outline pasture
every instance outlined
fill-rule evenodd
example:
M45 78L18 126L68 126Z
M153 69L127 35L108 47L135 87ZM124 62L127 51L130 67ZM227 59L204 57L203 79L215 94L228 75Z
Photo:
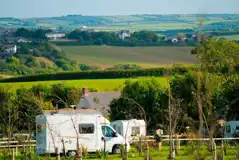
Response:
M130 80L135 81L141 79L139 78L135 78L131 79L106 79L88 80L77 80L51 81L46 81L28 82L9 83L0 83L0 87L9 87L13 89L24 88L30 88L35 85L40 84L46 85L59 84L59 83L64 84L67 86L74 86L80 88L94 88L101 92L106 91L121 91L124 86L124 84L126 80ZM162 78L156 78L162 85L163 86L167 87L167 80L168 79L160 77ZM147 79L147 77L146 77L142 79Z
M77 60L79 63L99 66L103 68L107 68L117 64L135 64L139 65L144 68L149 68L166 66L170 66L175 63L193 64L197 63L196 57L190 54L192 47L186 47L188 46L182 47L125 47L103 46L61 46L61 47L71 59Z
M227 40L239 40L239 35L229 35L227 36L220 36L217 38L223 38Z

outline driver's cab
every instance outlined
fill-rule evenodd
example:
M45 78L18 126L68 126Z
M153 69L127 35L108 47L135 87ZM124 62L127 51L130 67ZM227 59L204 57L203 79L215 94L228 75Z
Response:
M106 143L105 142L106 146L106 151L110 153L112 153L115 148L115 147L119 147L120 145L124 145L125 143L124 138L115 131L111 126L107 125L103 125L101 126L102 134L102 142L103 142L101 146L102 150L104 147L104 140ZM129 145L127 141L127 144L128 151L129 149Z

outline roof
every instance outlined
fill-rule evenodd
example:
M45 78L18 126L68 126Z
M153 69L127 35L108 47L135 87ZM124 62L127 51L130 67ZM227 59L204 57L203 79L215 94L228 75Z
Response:
M82 96L80 100L86 99L88 102L88 106L84 106L81 108L94 108L100 111L103 115L107 114L109 109L108 108L112 100L115 99L119 98L121 94L120 92L90 92L87 94ZM79 105L76 107L80 107ZM98 104L97 102L98 100Z
M120 32L120 34L125 33L130 33L130 31L128 30L120 30L119 34Z
M43 114L46 115L50 115L55 113L56 114L62 114L66 115L71 114L84 114L91 115L95 114L99 115L97 114L101 115L101 113L95 109L89 109L75 108L77 109L69 108L63 108L65 109L53 110L47 110L43 111Z
M9 56L15 55L13 54L15 53L4 52L0 52L0 57Z

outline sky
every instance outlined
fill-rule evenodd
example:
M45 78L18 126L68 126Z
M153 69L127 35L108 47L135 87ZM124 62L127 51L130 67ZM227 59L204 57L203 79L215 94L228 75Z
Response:
M45 17L60 16L72 14L91 15L118 15L141 14L184 14L207 13L205 14L214 13L239 13L239 0L0 0L0 17L13 17L20 18L41 17Z

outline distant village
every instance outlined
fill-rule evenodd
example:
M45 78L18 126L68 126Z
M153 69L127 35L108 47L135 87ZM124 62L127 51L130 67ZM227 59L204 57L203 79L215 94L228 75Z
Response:
M0 28L0 58L5 58L9 56L11 56L17 53L17 44L22 43L30 43L37 40L31 38L19 37L15 35L17 29L9 28ZM198 37L197 33L186 34L182 33L181 35L167 35L159 36L158 40L157 40L160 44L160 42L165 43L165 42L173 44L182 43L193 43L197 41L199 37L202 41L203 40L208 39L213 37L213 36L209 34L205 34L201 35ZM50 30L52 31L45 34L46 40L51 41L62 41L66 40L67 42L67 37L66 35L70 33L68 32L60 32L52 30ZM131 37L132 33L128 30L121 30L119 31L118 32L118 38L122 40L123 41L128 38ZM87 26L81 26L78 30L87 32L92 33L92 32L96 32L94 29L90 29L89 30Z

